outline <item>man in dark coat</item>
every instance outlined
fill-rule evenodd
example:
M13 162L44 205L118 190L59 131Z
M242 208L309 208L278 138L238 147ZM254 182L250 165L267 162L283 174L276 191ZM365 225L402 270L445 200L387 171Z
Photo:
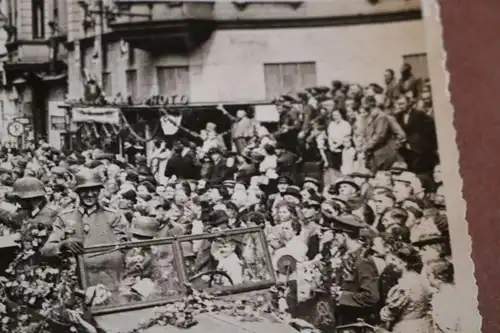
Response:
M199 178L200 172L200 168L199 163L194 153L190 147L187 141L175 143L173 149L173 153L168 162L165 171L165 177L171 177L175 175L178 179L195 179Z
M320 115L319 111L317 107L318 102L310 92L302 93L297 95L303 99L303 108L302 112L303 116L301 131L299 134L299 140L303 140L308 137L309 134L312 129L312 122Z
M288 100L283 103L279 109L279 126L278 130L274 134L276 140L288 150L292 151L296 151L298 142L297 138L299 133L301 129L301 114L299 110Z
M218 148L210 148L209 155L212 163L208 168L206 177L210 185L220 185L224 180L228 180L233 179L234 173L238 170L235 164L228 166L227 159L223 158L222 151Z
M411 65L407 63L404 63L401 69L401 76L399 82L399 91L404 94L407 93L411 93L415 99L417 97L420 91L420 82L413 74Z
M389 118L386 114L382 112L376 104L375 98L371 96L367 96L363 101L363 105L367 113L365 120L365 125L363 131L363 135L365 143L363 148L367 164L373 173L380 170L388 170L394 162L398 160L398 155L397 148L398 142L394 138Z
M387 98L392 100L396 98L400 95L400 91L399 82L396 80L394 71L391 69L387 69L384 73L384 79L386 87L386 89L385 93Z
M434 120L422 111L415 110L410 104L409 99L405 96L400 96L396 104L397 113L396 118L401 127L406 132L406 143L400 150L403 157L408 166L409 170L418 174L423 174L432 172L437 162L437 141Z

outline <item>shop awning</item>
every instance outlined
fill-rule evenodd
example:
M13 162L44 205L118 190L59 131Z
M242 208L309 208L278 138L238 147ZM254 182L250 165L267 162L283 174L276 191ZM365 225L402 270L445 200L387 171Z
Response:
M38 74L37 72L36 77L37 77L43 81L55 81L64 79L67 77L67 73L57 74L58 75L42 74Z

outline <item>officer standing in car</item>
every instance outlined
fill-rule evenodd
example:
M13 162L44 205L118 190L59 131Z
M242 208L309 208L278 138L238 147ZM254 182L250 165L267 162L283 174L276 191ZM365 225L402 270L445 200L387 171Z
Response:
M49 203L46 197L46 193L44 188L44 184L38 179L33 177L28 176L19 179L14 183L12 195L14 200L21 207L16 211L11 211L0 207L0 223L10 228L14 231L22 230L24 222L40 223L48 227L50 227L58 213L58 207Z
M99 195L103 185L99 175L91 170L84 168L75 175L76 183L76 192L79 196L80 202L78 207L61 212L53 224L53 230L41 252L44 256L69 255L83 254L84 248L96 245L114 244L128 240L128 223L123 215L114 210L99 205ZM98 255L84 255L84 267L88 286L94 286L102 283L115 297L118 293L118 284L124 272L124 254L118 250L112 252L108 252Z

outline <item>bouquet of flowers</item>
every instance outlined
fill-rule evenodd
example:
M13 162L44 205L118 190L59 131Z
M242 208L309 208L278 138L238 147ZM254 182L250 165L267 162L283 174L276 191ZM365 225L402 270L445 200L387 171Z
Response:
M88 314L84 299L74 293L78 286L78 280L76 274L76 262L70 258L59 258L54 261L44 260L39 253L39 249L43 246L48 236L49 229L42 224L25 222L20 241L20 251L7 270L5 276L0 278L0 331L4 332L19 333L34 332L47 333L63 331L89 333L97 332L93 326L83 319Z

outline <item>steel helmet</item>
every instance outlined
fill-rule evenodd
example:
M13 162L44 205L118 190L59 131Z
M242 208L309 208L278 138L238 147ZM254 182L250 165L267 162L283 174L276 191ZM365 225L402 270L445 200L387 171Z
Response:
M84 188L92 188L96 187L100 188L104 187L100 176L98 173L91 170L87 168L83 168L77 172L75 176L76 186L76 190Z
M137 216L132 219L131 233L139 236L152 237L157 237L159 230L159 223L153 218L146 216Z
M38 197L42 197L46 195L44 184L39 179L30 176L26 176L19 179L14 182L13 187L13 194L18 198L22 199L26 199Z

